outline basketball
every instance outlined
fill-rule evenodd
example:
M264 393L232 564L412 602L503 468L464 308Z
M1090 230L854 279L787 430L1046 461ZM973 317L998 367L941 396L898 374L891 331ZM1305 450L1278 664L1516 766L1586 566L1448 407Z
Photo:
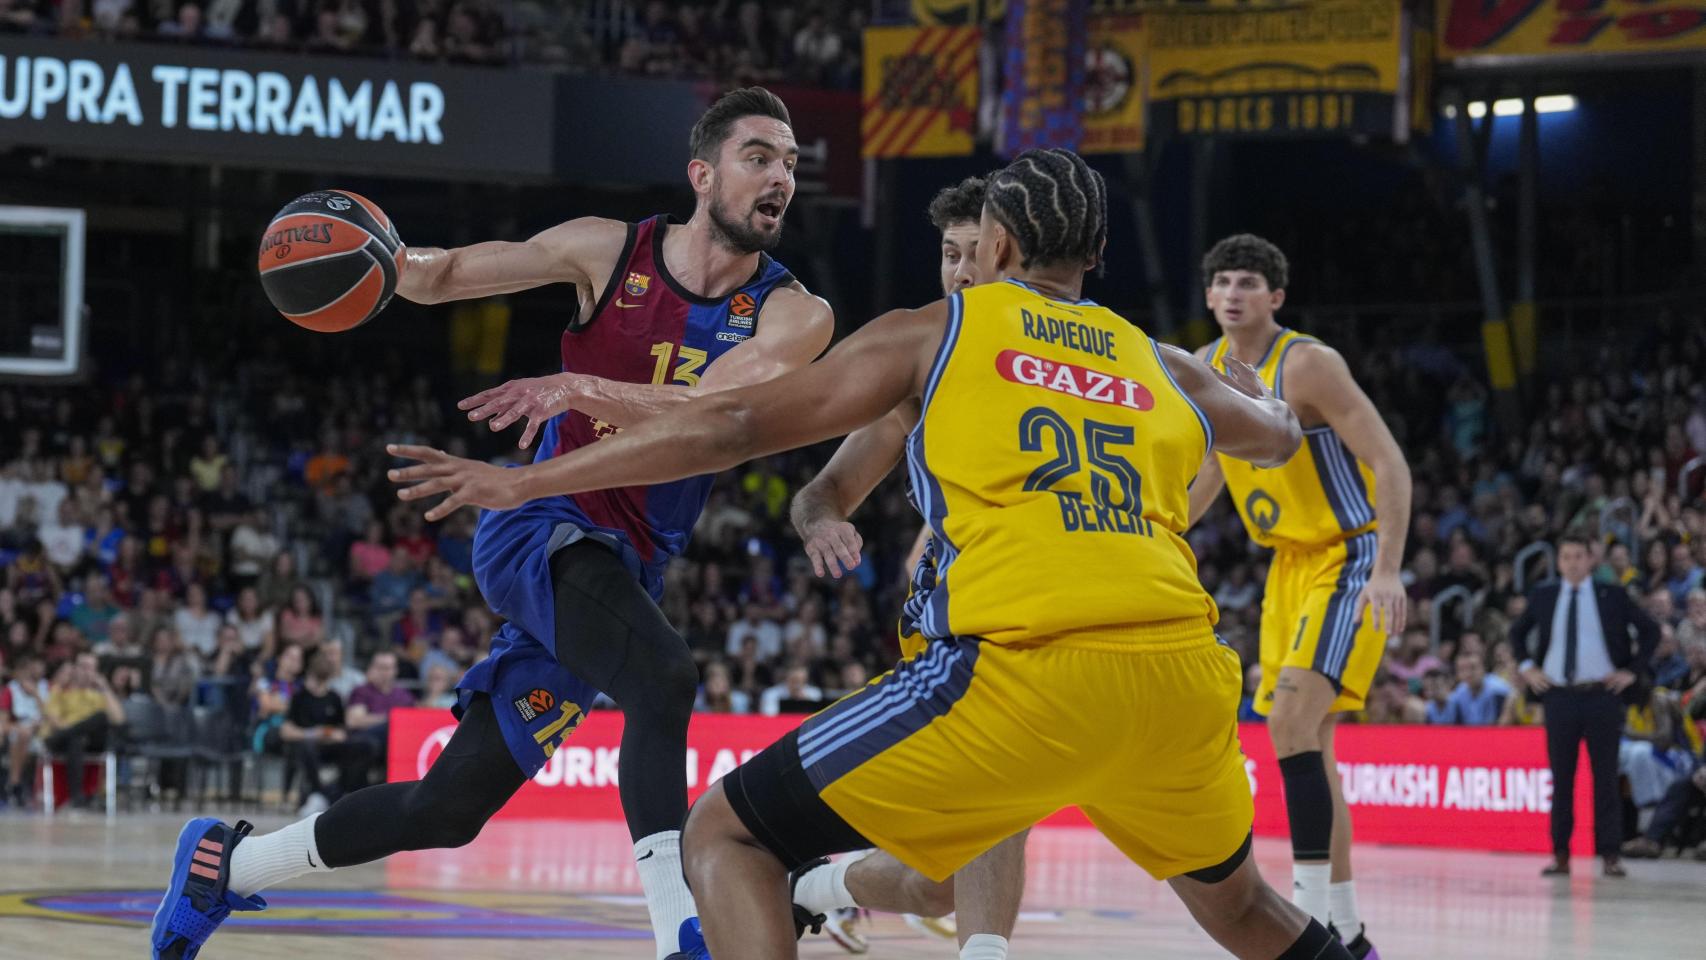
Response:
M392 222L378 206L352 191L326 190L306 194L290 202L277 213L263 232L257 256L261 284L272 304L291 322L318 332L341 332L360 326L381 312L394 294L402 266L403 245Z

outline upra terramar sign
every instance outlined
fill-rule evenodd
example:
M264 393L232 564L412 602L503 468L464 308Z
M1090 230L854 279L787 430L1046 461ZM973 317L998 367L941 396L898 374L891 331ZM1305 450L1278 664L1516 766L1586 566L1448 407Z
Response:
M131 157L319 169L337 167L418 173L547 175L553 168L554 79L530 70L439 67L413 63L212 50L178 46L7 39L0 42L0 142L90 150Z

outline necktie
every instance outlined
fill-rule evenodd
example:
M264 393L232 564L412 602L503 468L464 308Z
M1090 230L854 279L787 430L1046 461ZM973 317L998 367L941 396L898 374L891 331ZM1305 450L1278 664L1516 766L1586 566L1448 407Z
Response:
M1564 679L1565 685L1574 684L1577 662L1578 632L1578 596L1580 585L1568 587L1570 594L1565 626Z

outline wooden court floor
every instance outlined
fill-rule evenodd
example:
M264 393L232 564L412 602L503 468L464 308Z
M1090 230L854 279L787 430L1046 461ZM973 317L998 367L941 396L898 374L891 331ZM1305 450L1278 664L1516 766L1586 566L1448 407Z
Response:
M652 957L626 831L619 823L571 825L500 822L464 849L404 855L385 863L342 870L268 893L273 909L227 923L201 957L255 960L423 960L552 956L591 960ZM1373 847L1359 852L1361 904L1384 960L1587 960L1671 960L1706 957L1706 864L1673 860L1632 863L1628 881L1603 881L1584 861L1570 880L1543 880L1538 857ZM182 815L54 816L0 814L0 959L147 957L147 929ZM1150 881L1089 829L1039 829L1030 841L1027 897L1012 951L1015 960L1118 958L1182 959L1222 957L1163 886ZM915 933L896 917L877 917L872 928L871 958L953 960L952 944ZM1290 880L1284 842L1261 841L1256 852L1270 880ZM831 941L808 936L802 957L845 957ZM264 830L286 822L271 816L259 821Z

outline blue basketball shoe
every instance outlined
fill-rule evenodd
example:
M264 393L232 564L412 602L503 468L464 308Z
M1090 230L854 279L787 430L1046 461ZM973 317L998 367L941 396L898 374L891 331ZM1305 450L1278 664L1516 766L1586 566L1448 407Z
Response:
M668 956L665 960L711 960L711 956L704 940L699 919L694 917L681 922L678 937L679 951Z
M192 960L213 931L234 911L257 911L267 907L262 897L239 897L228 889L231 857L235 847L253 828L247 821L239 821L234 828L214 818L196 818L186 823L179 836L170 883L155 914L152 926L152 960Z

